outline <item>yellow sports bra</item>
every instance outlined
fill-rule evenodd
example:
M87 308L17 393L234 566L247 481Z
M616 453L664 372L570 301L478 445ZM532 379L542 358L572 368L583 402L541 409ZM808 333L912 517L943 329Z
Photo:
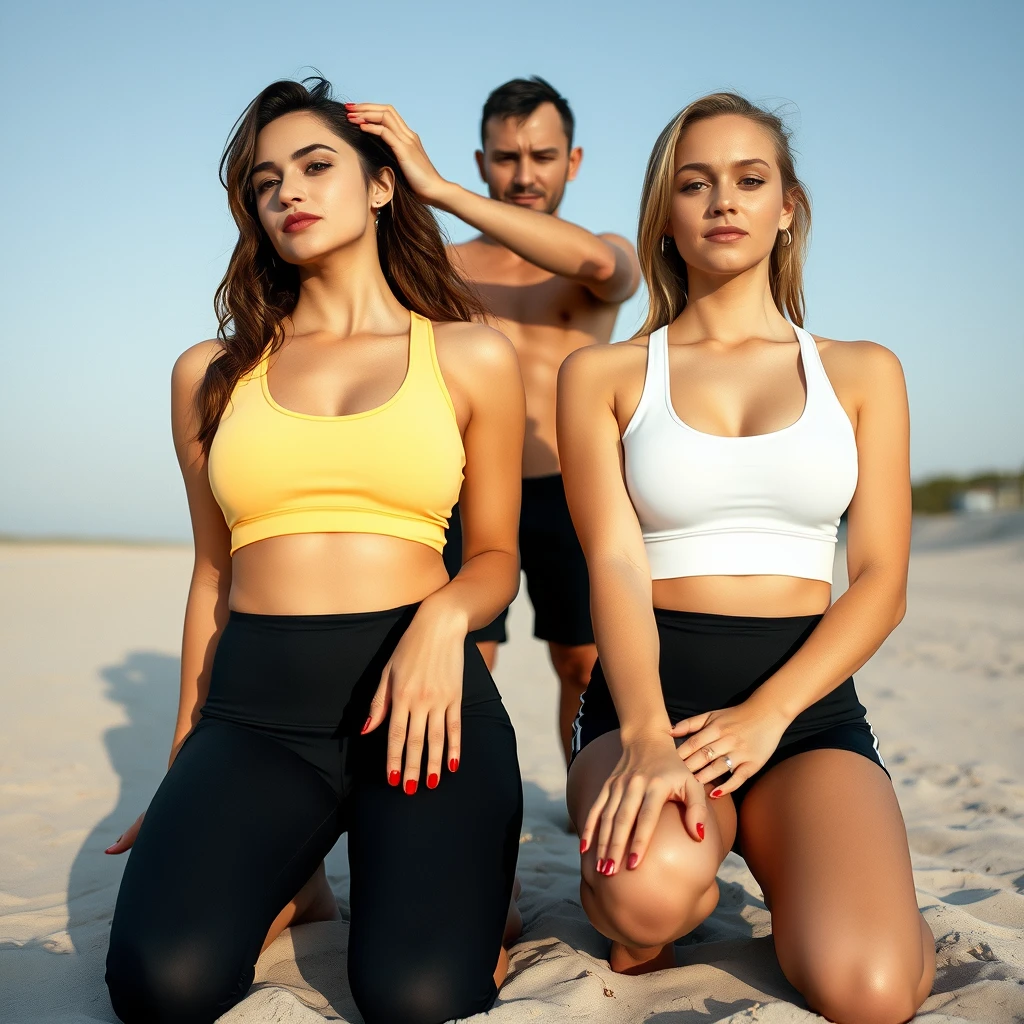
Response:
M466 457L453 405L438 365L431 322L412 311L407 374L397 392L386 403L371 410L344 416L318 416L289 411L275 402L266 383L270 346L255 369L240 379L221 418L207 461L211 488L231 531L231 554L246 545L272 537L302 533L371 533L412 540L442 551L448 520L461 488Z

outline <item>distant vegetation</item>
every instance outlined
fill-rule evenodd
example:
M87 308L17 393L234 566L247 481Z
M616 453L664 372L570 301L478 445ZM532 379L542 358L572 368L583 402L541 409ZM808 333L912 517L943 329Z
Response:
M945 476L935 477L913 485L912 490L913 511L921 513L941 513L969 507L965 500L970 495L991 494L994 507L1003 508L1019 507L1024 499L1024 474L1012 474L988 472L968 477Z

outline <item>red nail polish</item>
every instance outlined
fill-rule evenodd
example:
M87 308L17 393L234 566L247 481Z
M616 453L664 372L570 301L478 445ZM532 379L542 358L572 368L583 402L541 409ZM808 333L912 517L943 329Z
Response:
M604 873L606 876L610 876L614 873L615 867L615 860L608 860L605 864L605 868Z
M723 794L723 790L719 788L714 790L710 794L711 798L715 799L720 798Z
M630 854L627 862L629 870L635 869L639 860L639 855L635 852Z
M698 822L696 826L696 831L700 841L703 841L705 837L705 826L703 822Z
M347 102L343 104L346 108L350 108L354 106L356 104L349 102Z
M589 845L586 839L581 839L580 846L580 851L581 855L585 853Z
M458 758L451 758L448 766L450 771L453 773L457 771L460 763Z
M417 780L413 779L410 779L406 781L404 789L407 795L412 795L416 792L418 784Z
M389 784L393 786L398 786L400 779L400 771L394 770L389 773L388 780Z
M439 777L436 773L432 773L428 776L427 783L427 787L430 789L435 789L439 782Z
M597 872L603 874L605 861L604 859L599 858L596 864L596 868Z
M366 734L367 730L368 730L372 720L372 716L369 716L366 720L361 730L361 734Z

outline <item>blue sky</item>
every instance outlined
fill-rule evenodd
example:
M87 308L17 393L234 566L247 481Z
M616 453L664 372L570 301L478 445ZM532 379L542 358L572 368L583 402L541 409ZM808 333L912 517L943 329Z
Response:
M676 110L702 93L727 87L789 112L802 176L814 200L814 229L807 278L809 329L823 335L876 340L894 349L905 365L913 411L913 474L1018 467L1024 462L1024 331L1019 310L1024 215L1017 195L1024 156L1021 116L1024 3L1014 2L704 4L539 2L333 3L57 3L35 0L0 13L0 78L5 102L0 147L6 183L0 258L6 313L0 380L0 532L187 538L186 507L168 433L168 377L178 352L213 333L212 297L235 237L215 171L224 140L247 101L270 81L319 68L343 98L393 102L422 137L441 173L474 188L479 109L491 88L512 77L537 73L550 79L573 104L586 159L562 213L589 228L633 235L643 167L657 133ZM616 336L631 334L640 313L640 298L623 308ZM456 241L471 232L449 220Z

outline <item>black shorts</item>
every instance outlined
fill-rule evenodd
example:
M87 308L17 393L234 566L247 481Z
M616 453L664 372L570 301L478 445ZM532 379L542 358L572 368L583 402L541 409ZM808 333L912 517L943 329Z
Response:
M729 616L655 609L660 645L659 672L665 704L672 724L704 712L740 704L793 656L821 620L821 615L777 618ZM753 777L742 784L732 795L738 809L753 784L775 765L797 754L816 749L845 749L861 754L886 770L851 677L796 717L784 733L774 754ZM572 757L599 736L618 728L619 722L600 662L596 663L574 723Z
M594 640L590 614L589 581L585 558L570 517L561 475L523 479L519 540L521 564L526 577L527 589L534 611L534 636L548 642L571 646L592 644ZM461 524L456 506L451 517L444 555L449 575L454 576L461 564L462 544ZM495 640L502 643L506 640L506 609L492 623L472 634L476 641Z

